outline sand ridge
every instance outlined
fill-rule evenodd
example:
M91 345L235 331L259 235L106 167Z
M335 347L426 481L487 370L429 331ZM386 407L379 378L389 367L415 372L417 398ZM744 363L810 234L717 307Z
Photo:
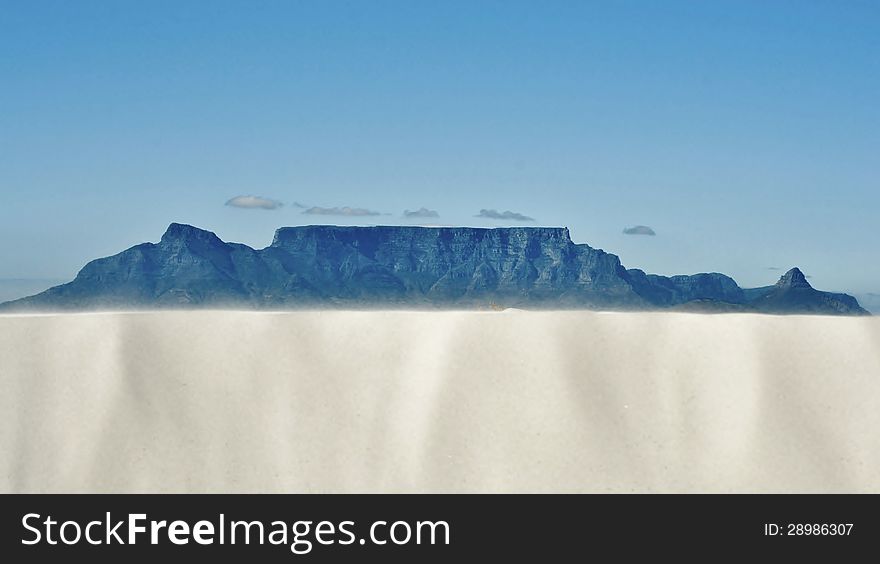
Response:
M880 492L880 319L730 314L547 312L187 312L0 316L0 492Z

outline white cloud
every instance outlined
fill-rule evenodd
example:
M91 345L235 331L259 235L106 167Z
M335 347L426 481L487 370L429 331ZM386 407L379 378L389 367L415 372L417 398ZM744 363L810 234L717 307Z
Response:
M403 214L405 218L438 218L439 214L437 211L428 209L423 207L415 211L405 210Z
M281 208L283 206L282 202L276 200L250 195L242 195L231 198L225 205L238 208L249 209L256 209L273 210Z
M636 225L638 226L629 227L624 229L622 233L629 235L640 235L655 236L656 233L651 227L642 225Z
M479 213L475 217L494 219L520 221L534 221L534 218L515 212L509 211L499 212L494 209L481 209Z

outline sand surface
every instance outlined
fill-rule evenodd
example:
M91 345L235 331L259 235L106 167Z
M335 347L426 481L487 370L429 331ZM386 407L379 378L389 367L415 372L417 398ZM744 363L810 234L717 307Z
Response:
M509 312L332 312L300 313L205 312L0 316L0 492L880 492L880 319L655 313Z

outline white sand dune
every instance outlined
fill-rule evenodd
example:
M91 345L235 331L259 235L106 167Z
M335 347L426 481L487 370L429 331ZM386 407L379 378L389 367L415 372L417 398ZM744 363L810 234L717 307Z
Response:
M523 312L492 313L346 312L282 313L216 312L0 316L0 492L880 492L880 319L653 313Z

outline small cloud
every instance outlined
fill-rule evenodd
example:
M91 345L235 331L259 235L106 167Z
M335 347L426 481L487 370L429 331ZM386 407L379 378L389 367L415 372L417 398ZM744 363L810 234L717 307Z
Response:
M302 213L309 215L322 215L345 216L355 217L368 216L377 216L382 214L379 212L362 208L338 207L327 208L323 207L314 206L304 210Z
M224 204L227 206L246 209L256 209L273 210L281 208L283 206L282 202L276 200L250 195L241 195L230 199Z
M481 209L479 213L475 217L504 220L523 221L534 221L534 218L515 212L509 211L499 212L494 209Z
M642 225L636 225L638 226L629 227L624 229L623 233L627 235L638 235L655 236L656 233L651 227Z
M430 210L423 207L415 211L405 210L402 215L407 218L439 218L439 213L434 210Z
M780 267L776 267L770 266L772 267L766 267L767 270L774 271L780 271L783 269Z
M299 202L294 201L292 205L297 208L304 209L308 208L309 207Z

